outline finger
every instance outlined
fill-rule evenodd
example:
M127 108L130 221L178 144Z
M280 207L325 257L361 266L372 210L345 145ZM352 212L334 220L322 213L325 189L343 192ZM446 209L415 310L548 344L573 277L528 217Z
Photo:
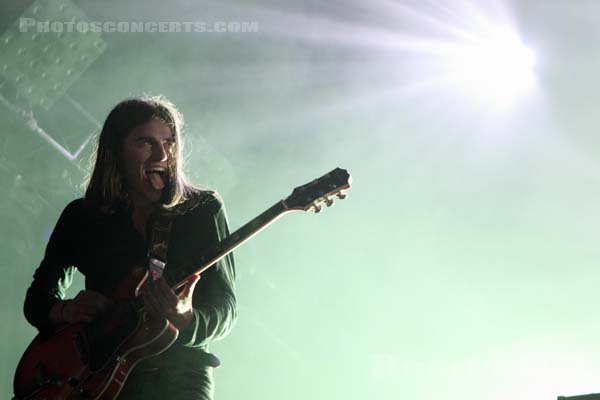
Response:
M80 316L90 317L92 318L98 313L94 310L80 310L79 313Z
M165 297L161 294L156 297L155 301L160 311L163 315L168 317L174 314L176 309L177 303L177 299L173 302L172 298Z
M160 278L154 282L153 288L149 291L149 295L151 295L157 303L161 305L165 305L173 307L176 305L177 299L176 297L164 279Z
M79 321L83 321L88 323L92 322L93 318L93 316L88 315L84 315L79 318Z
M82 293L81 296L78 295L75 300L77 304L80 304L90 306L95 306L105 308L108 304L108 299L104 296L98 293L88 291Z
M154 293L148 290L144 291L144 298L143 296L145 306L147 311L152 314L155 315L162 315L163 313Z
M157 282L156 293L158 301L171 307L175 307L179 301L177 296L168 285L165 280L161 278Z
M102 308L108 307L109 303L109 299L105 296L101 294L96 292L92 292L92 297L94 304Z
M62 312L62 313L71 319L76 318L83 314L90 314L95 312L94 308L87 306L75 303L76 302L72 301L66 304Z
M97 309L105 307L101 304L96 302L77 302L74 304L78 307L88 309Z
M78 305L76 309L79 314L84 314L95 315L98 311L99 310L98 307L92 306L83 305Z
M74 322L79 322L81 321L86 322L90 322L93 320L94 316L93 314L77 310L71 318Z
M85 315L91 317L96 317L94 316L98 315L98 310L97 310L93 308L81 308L77 309L77 314L81 315Z
M159 278L153 283L153 287L148 289L146 293L149 302L157 313L169 319L177 315L177 308L180 301L177 296L172 290L163 278Z
M98 312L97 307L78 304L73 300L67 303L62 311L63 318L70 323L74 323L82 321L86 322L90 322L94 318Z
M109 299L105 296L101 294L96 292L92 292L92 298L95 304L99 305L100 307L104 307L108 306L109 302Z
M192 295L194 290L197 283L200 279L200 275L194 275L196 274L192 275L188 278L184 288L179 295L179 299L187 299Z

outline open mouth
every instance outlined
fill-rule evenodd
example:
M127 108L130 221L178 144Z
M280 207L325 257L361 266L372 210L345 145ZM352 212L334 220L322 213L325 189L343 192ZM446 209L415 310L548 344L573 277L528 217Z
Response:
M148 178L150 183L155 190L162 190L165 186L165 181L166 169L161 167L153 167L146 170L146 175Z

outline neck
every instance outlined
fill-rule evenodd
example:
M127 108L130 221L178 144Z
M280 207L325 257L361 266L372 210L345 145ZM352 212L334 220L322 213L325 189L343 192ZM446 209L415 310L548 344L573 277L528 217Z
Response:
M130 196L131 204L131 218L133 222L134 226L139 233L144 237L146 236L146 228L147 222L151 214L156 210L156 206L152 203L146 200L145 201L134 196Z

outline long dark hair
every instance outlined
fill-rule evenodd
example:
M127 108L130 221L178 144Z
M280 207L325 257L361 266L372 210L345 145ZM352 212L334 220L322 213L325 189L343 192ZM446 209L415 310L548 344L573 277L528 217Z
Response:
M163 195L160 202L163 208L171 208L188 199L192 193L199 192L197 188L188 181L183 171L181 134L183 126L183 118L181 114L173 104L162 96L144 96L124 100L115 106L108 115L101 131L95 154L94 165L92 173L88 180L85 195L85 202L93 208L112 213L117 207L127 204L128 200L121 159L122 147L126 137L136 127L153 119L158 119L170 127L175 138L175 143L170 154L168 183L163 191Z

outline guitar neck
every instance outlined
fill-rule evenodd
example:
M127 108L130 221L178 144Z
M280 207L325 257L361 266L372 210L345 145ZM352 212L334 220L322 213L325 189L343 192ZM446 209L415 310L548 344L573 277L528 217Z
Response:
M215 246L210 249L198 260L193 265L186 268L182 268L179 273L170 272L170 278L178 283L171 287L175 290L183 286L191 275L199 275L240 246L283 215L294 210L287 208L283 200L281 200L222 240Z
M290 196L278 202L249 222L222 240L215 246L207 251L201 258L188 268L174 269L167 268L165 271L168 283L179 282L172 287L175 291L184 285L190 276L200 274L212 266L277 219L287 213L293 211L307 211L320 212L323 204L328 207L332 205L334 195L341 199L346 198L346 193L351 184L351 177L347 170L336 168L328 173L304 185L295 188Z

